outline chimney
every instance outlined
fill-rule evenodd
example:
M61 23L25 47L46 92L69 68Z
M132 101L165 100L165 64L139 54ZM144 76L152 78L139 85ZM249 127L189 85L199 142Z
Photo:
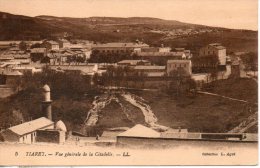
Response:
M44 100L42 102L42 111L44 115L45 113L45 117L49 119L50 120L52 120L52 115L51 104L52 102L50 94L50 88L46 83L46 86L45 84L43 88Z

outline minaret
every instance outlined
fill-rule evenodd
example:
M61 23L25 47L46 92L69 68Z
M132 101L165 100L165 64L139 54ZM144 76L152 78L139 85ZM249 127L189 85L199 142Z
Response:
M46 83L46 86L45 84L43 88L44 100L42 102L42 111L49 120L52 120L52 115L51 104L52 102L50 94L50 88Z

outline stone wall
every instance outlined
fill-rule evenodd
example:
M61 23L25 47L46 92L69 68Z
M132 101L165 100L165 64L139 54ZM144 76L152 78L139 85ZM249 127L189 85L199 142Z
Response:
M191 139L184 139L164 138L155 138L135 137L117 137L117 145L121 147L140 148L162 148L177 147L182 146L195 148L193 147L207 147L220 148L233 147L237 147L241 146L242 147L246 146L251 147L257 147L257 142L252 141L252 142L241 141L237 141L217 140L211 140Z

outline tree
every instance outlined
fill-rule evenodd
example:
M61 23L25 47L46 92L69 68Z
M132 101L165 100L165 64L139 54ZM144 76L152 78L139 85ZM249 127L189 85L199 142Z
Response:
M32 44L30 48L32 49L35 48L41 48L41 44L39 43L34 43L36 44Z
M75 61L79 64L80 63L84 63L86 61L86 57L82 56L77 56Z
M211 69L210 73L210 77L212 81L218 80L217 79L218 73L217 69Z
M34 73L36 74L29 73L25 73L22 79L21 86L24 90L38 90L38 88L41 88L44 84L48 84L52 89L53 96L56 97L66 96L69 97L81 97L87 92L91 89L91 81L90 77L84 76L78 71L74 72L58 72L49 68L50 67L46 66L41 73Z
M173 78L172 79L170 83L169 87L167 91L171 94L175 95L176 97L180 96L184 96L186 94L191 92L191 90L193 94L195 94L196 86L196 82L190 77L192 76L187 75L187 72L181 68L176 69L178 70L174 70L169 73L169 77Z
M19 44L19 49L23 51L26 51L28 46L27 45L25 41L21 41Z
M254 52L250 52L248 53L247 53L243 55L240 57L242 60L245 66L245 69L244 69L246 72L251 71L255 72L254 73L254 77L255 75L255 73L258 69L258 65L257 67L258 61L258 54Z

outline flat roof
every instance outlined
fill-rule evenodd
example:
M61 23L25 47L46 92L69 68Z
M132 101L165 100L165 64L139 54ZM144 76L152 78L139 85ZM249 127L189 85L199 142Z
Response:
M183 52L137 52L137 56L145 56L143 57L148 56L163 56L161 57L165 56L168 56L181 57L186 54Z
M165 66L156 66L152 65L154 66L151 66L147 65L149 66L137 65L139 66L135 66L134 69L139 70L143 69L146 70L156 69L159 70L165 70Z
M119 47L131 47L129 48L136 47L148 47L150 46L144 43L106 43L104 44L97 44L92 47L95 48L104 48L109 47L107 48L112 47L116 47L114 48Z
M167 63L191 63L191 60L168 60Z
M209 44L209 45L218 49L225 49L227 47L222 46L221 43L213 43Z
M147 60L123 60L118 62L119 64L122 63L136 63L140 62L149 63L149 61Z
M46 48L33 48L32 50L31 48L31 53L42 53L46 52Z

